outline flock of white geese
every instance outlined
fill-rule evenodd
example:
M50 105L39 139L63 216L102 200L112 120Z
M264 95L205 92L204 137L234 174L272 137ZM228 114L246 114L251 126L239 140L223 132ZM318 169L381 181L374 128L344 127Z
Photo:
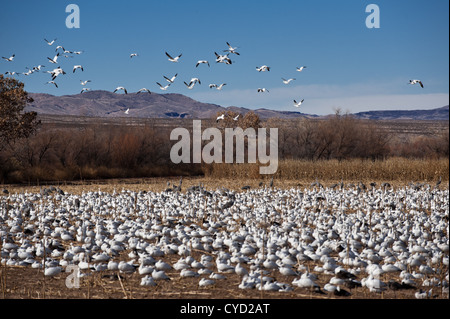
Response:
M213 289L218 281L225 281L234 274L240 275L240 283L234 289L252 289L291 293L308 291L312 294L349 297L356 291L363 291L368 298L378 296L388 290L408 290L418 299L442 297L448 298L449 230L449 191L438 186L412 184L408 186L395 188L388 185L336 185L324 188L319 182L306 188L295 187L286 189L264 186L243 191L233 191L225 189L208 190L201 185L183 189L181 184L161 192L123 190L116 192L89 191L78 195L67 193L56 187L45 188L39 193L15 193L4 190L0 197L0 237L1 265L8 267L29 267L39 269L47 276L64 281L66 266L79 266L81 277L97 272L120 274L124 276L139 276L141 285L153 289L161 280L198 278L198 289Z
M219 54L215 51L215 62L230 65L234 62L230 58L230 54L238 56L241 54L237 51L238 47L234 47L228 42L226 42L228 48L224 50L225 54ZM61 44L56 47L56 54L53 58L47 57L48 62L52 64L57 64L58 60L61 55L66 58L72 58L74 54L80 55L84 51L76 51L66 50ZM52 84L58 89L58 85L55 81L59 75L64 75L67 73L59 66L51 71L44 71L51 75L51 81L46 82L45 84ZM27 67L27 71L22 73L8 71L4 74L11 75L19 75L21 74L27 76L39 71L46 66L43 65L39 65L31 68ZM178 74L177 74L170 78L163 76L167 83L163 85L159 82L156 83L162 91L167 91L174 82ZM196 84L201 84L201 81L197 78L193 78L188 82L184 81L185 86L189 89L192 90ZM182 53L174 57L166 51L165 54L170 62L179 63L182 57ZM204 59L202 60L198 60L195 65L196 68L202 65L212 66L209 61ZM214 88L218 90L222 90L226 83L217 84L211 83L208 88ZM270 66L264 65L260 67L256 67L257 72L265 72L270 71ZM115 93L121 90L124 94L128 94L127 89L123 86L119 86L113 92ZM79 70L84 71L83 65L73 65L72 73L79 69ZM9 57L1 57L8 62L13 62L15 57L15 53ZM135 93L145 92L151 95L151 90L146 88L142 88ZM296 78L287 79L282 78L283 83L287 85ZM56 43L57 39L51 41L44 39L47 44L51 46ZM134 52L129 55L130 59L139 57L139 54ZM92 80L80 80L80 84L84 86ZM270 92L265 88L258 88L256 92ZM83 87L80 93L83 93L91 90L91 88ZM297 71L300 72L307 66L297 67ZM301 105L295 102L294 101L294 106L298 107Z

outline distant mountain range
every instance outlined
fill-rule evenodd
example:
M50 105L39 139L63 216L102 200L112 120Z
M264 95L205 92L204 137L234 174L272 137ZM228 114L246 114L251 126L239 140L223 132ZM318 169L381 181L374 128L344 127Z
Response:
M166 94L144 93L117 94L107 91L97 90L74 95L56 96L40 93L28 93L35 100L26 107L26 111L34 111L40 114L81 116L98 117L122 117L153 118L196 118L201 119L214 117L219 112L230 110L244 114L251 110L234 106L224 107L219 105L199 102L181 94L170 93ZM427 120L449 120L449 106L439 108L430 110L392 111L378 111L360 112L354 114L357 118L383 120L392 119ZM262 118L296 118L301 117L316 118L320 116L298 112L258 109L253 111ZM124 113L129 108L129 114Z

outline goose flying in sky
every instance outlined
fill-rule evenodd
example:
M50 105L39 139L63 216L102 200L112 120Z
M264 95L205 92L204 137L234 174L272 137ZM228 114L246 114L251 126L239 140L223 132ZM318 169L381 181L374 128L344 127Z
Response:
M223 83L219 85L215 84L209 84L209 88L216 88L218 90L222 90L223 86L227 84L225 83Z
M115 93L120 90L123 90L125 94L127 94L127 90L123 87L120 86L118 87L112 92Z
M54 40L50 41L48 41L48 40L44 38L44 39L47 43L49 46L53 45L54 43L57 39L55 38Z
M160 89L164 91L168 89L170 87L171 83L167 84L169 85L163 86L158 82L155 83L160 87Z
M305 66L300 66L302 67L297 67L297 71L300 72L301 72L306 68L308 67Z
M12 62L15 56L15 54L14 54L8 58L4 57L1 58L9 62Z
M88 80L84 81L80 80L81 85L84 86L88 83L92 81L90 80Z
M220 115L219 118L218 116L216 120L217 124L220 120L224 120L225 116L225 114Z
M39 66L34 66L33 69L35 71L39 71L44 67L46 66L43 65L37 65Z
M178 61L182 55L183 54L181 54L174 58L169 54L166 52L165 51L166 56L170 59L167 59L172 62L178 62Z
M256 69L259 73L260 72L270 71L270 67L266 66L268 65L264 65L260 67L256 67Z
M226 43L229 48L230 49L224 50L224 52L228 52L232 54L241 55L236 51L237 47L233 47L228 43L230 42L226 42Z
M194 85L195 87L196 82L192 82L192 80L189 84L185 82L184 83L188 89L191 89L189 90L193 89Z
M234 121L238 121L238 120L240 116L240 114L237 115L237 116L233 118Z
M210 66L209 61L205 60L200 60L198 61L197 62L196 67L197 67L201 64L207 64L209 68Z
M214 52L216 56L216 63L219 63L232 64L232 62L228 55L229 54L224 55L220 55L216 52Z
M296 107L300 107L301 105L304 101L304 99L302 99L302 100L298 102L295 100L294 101L294 106Z
M258 87L257 92L261 93L265 92L269 92L269 90L265 88L259 88Z
M129 108L125 111L123 112L128 115L130 110Z
M61 67L57 67L59 68L54 69L51 71L46 71L52 75L52 79L53 81L57 78L56 77L62 74L66 74L66 73Z
M83 88L80 93L81 95L83 93L92 90L89 88Z
M282 78L283 83L287 85L288 84L292 81L297 80L294 78L286 79Z
M151 91L146 88L142 88L136 93L138 94L143 92L147 92L147 93L151 94Z
M48 57L47 58L50 62L51 63L56 64L57 62L57 60L60 54L58 53L60 52L58 52L53 59L52 59Z
M174 83L175 80L178 74L179 73L175 74L172 78L169 79L168 77L164 76L163 76L170 84Z
M49 81L45 83L48 84L54 84L57 89L58 87L58 85L53 81Z
M196 77L192 78L191 78L190 82L194 83L198 83L201 84L201 82L199 78L194 78Z
M130 58L132 58L138 56L138 54L136 53L132 53L131 55L130 53Z
M418 83L419 83L419 84L422 88L424 87L422 82L421 81L416 79L417 80L411 80L410 79L409 84L414 85Z
M80 65L75 65L73 68L73 73L75 73L76 69L81 69L81 71L84 71L83 67Z

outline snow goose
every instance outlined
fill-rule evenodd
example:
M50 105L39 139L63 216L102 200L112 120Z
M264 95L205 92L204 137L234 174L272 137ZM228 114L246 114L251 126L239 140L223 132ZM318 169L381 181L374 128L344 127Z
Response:
M15 56L15 54L14 54L8 58L4 57L1 57L8 62L12 62Z
M127 90L123 87L120 86L118 87L112 92L115 93L120 90L123 90L125 94L127 94Z
M44 38L44 39L50 47L51 46L52 46L57 39L58 38L53 39L55 40L49 41L48 40Z
M424 87L422 81L420 80L414 79L416 80L411 80L410 79L409 84L414 85L418 83L419 83L419 84L422 88Z
M199 78L193 77L195 78L191 78L190 83L193 82L191 83L196 83L201 84L201 82Z
M228 49L226 50L224 50L224 52L228 52L233 54L240 55L237 51L236 52L237 47L233 47L228 43L230 42L226 42L226 43L228 47Z
M220 55L216 52L214 52L216 57L216 63L219 63L232 64L232 62L228 55L229 54L224 55Z
M265 88L259 88L258 87L257 92L261 93L265 92L269 92L269 90Z
M52 277L57 275L61 273L62 269L61 267L57 266L53 267L50 267L45 269L44 274L46 276L48 276Z
M214 285L215 283L215 281L211 279L203 278L201 278L199 282L199 286L203 287L208 286Z
M170 84L174 83L175 80L178 74L178 73L173 76L174 77L169 78L165 76L163 76Z
M292 81L296 80L296 78L292 78L286 79L282 78L283 83L287 85L288 84Z
M130 59L134 58L132 57L136 57L139 55L136 53L131 53L130 55Z
M172 62L178 62L182 55L183 54L181 54L174 58L169 54L166 52L165 51L166 56L170 59L167 59Z
M123 112L128 115L130 110L129 108L125 111Z
M83 86L84 86L88 83L92 81L90 80L85 80L87 81L80 80L80 84Z
M152 278L155 280L170 280L170 279L163 270L158 271L158 270L155 269L152 273Z
M193 89L194 85L195 87L195 82L190 82L189 84L185 82L184 83L188 89L191 89L189 90Z
M56 64L59 56L59 54L60 56L59 51L54 57L53 59L48 57L46 58L51 62L49 63Z
M83 88L80 93L81 95L83 93L92 90L89 88Z
M209 61L205 60L198 60L196 64L196 68L197 67L201 64L207 64L209 68L210 66Z
M163 86L158 82L155 83L159 86L161 90L165 91L170 87L170 83L165 86Z
M236 274L237 274L242 277L246 275L248 275L248 273L247 269L242 266L241 263L238 263L235 268L235 270Z
M156 284L153 278L147 275L148 276L143 277L141 280L140 285L143 286L156 286Z
M292 100L294 101L294 106L298 108L299 107L301 106L304 101L304 99L302 99L302 100L298 102L296 100Z
M58 87L58 85L53 81L49 81L45 83L48 84L54 84L57 89Z
M209 88L216 88L218 90L222 90L223 86L227 85L225 84L227 83L223 83L219 85L215 84L209 84Z
M223 115L218 116L216 120L217 124L220 120L224 120L225 116L225 114L221 114Z
M80 70L84 72L84 70L82 66L80 65L75 65L73 68L73 72L74 74L77 69L82 69Z
M256 67L256 70L259 72L263 72L270 71L270 67L266 65L262 65L261 67Z
M295 69L299 72L301 72L306 68L308 67L305 66L300 66L302 67L298 67Z
M57 78L56 77L62 74L66 74L66 73L62 68L58 67L59 68L54 69L51 71L46 71L52 75L52 79L53 81Z
M151 94L151 91L149 89L145 88L141 88L137 93L138 94L144 92L148 92L146 93Z

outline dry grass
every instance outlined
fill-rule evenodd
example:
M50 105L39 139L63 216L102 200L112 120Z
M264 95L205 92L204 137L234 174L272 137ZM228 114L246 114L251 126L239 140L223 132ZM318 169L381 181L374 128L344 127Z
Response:
M279 162L278 170L274 177L280 180L315 180L316 178L322 181L339 181L342 179L345 181L368 181L370 180L408 182L415 181L434 182L441 176L444 181L448 181L449 177L449 159L418 159L392 158L385 160L375 160L377 161L355 159L339 161L337 160L315 161L299 160L283 160ZM213 164L205 169L205 176L213 178L249 179L268 178L259 174L259 164Z

